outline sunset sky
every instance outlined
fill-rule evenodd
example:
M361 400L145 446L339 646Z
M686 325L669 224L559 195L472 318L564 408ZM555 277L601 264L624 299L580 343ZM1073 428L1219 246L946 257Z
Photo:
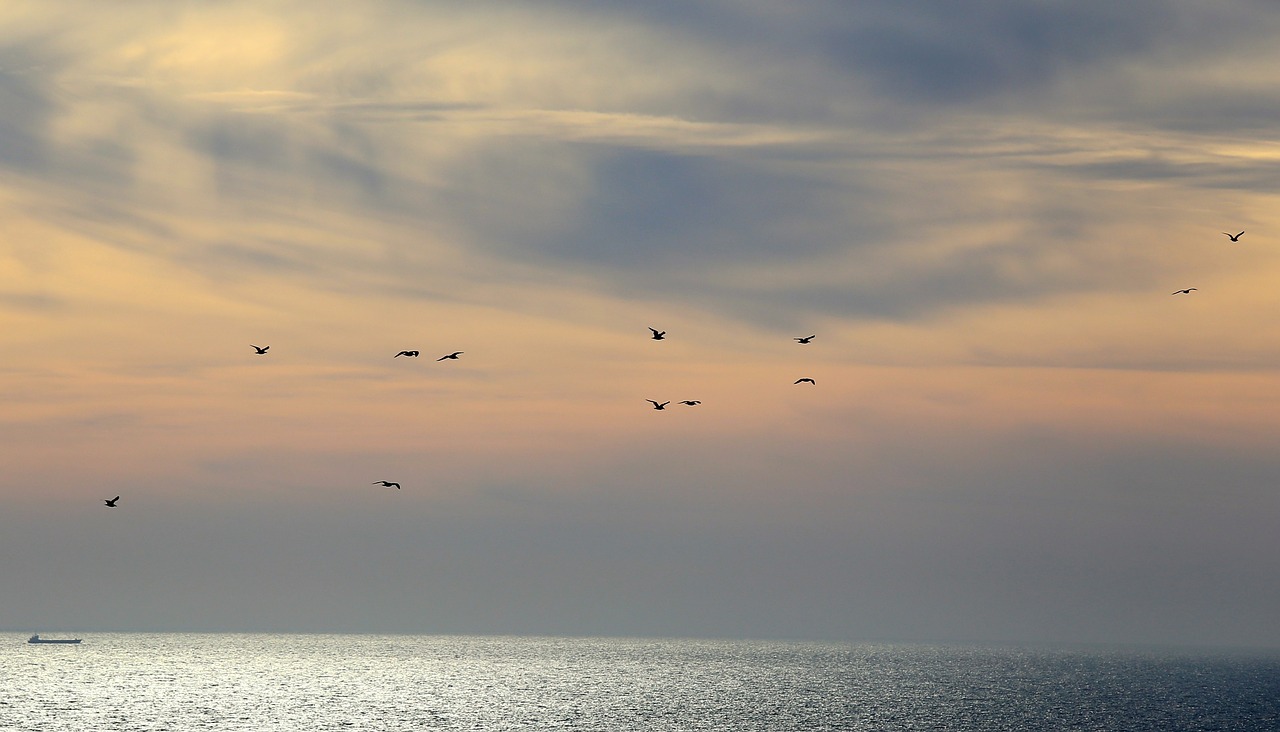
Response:
M9 1L0 9L0 627L16 631L192 630L633 635L1280 646L1280 44L1274 2L941 0L431 2L426 0L134 2Z

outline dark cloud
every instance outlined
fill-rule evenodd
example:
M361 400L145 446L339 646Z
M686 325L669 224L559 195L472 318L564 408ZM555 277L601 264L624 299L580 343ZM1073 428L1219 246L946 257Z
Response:
M354 193L363 204L386 205L393 181L376 163L378 147L368 137L368 132L334 119L321 130L327 139L297 139L297 130L278 117L231 113L224 113L194 122L189 137L190 145L216 163L219 188L230 197L244 196L254 186L277 186L284 182L283 173L291 174L288 184L295 187L291 190L277 190L278 194L306 197L307 189L323 188L343 198Z
M796 86L771 90L769 95L795 103L797 92L818 95L841 90L853 92L857 78L870 79L882 103L905 102L932 105L976 102L996 96L1038 90L1076 69L1130 58L1147 51L1180 26L1176 4L1163 0L1144 0L1120 4L1092 0L1074 3L1028 3L1015 0L982 0L960 4L939 0L926 0L906 6L886 0L851 3L829 0L805 5L807 13L783 13L739 3L590 3L592 15L624 16L689 37L727 54L744 47L775 57L781 66L799 59L809 65L807 78L796 77ZM739 111L753 107L741 97Z
M135 157L127 141L104 136L71 144L53 139L55 121L78 102L58 78L75 65L75 57L50 50L55 45L45 38L0 48L0 165L12 171L71 186L102 184L118 190L131 182ZM119 89L120 96L142 100L139 95Z
M829 205L830 189L819 180L802 174L792 174L745 159L725 159L622 148L598 151L591 168L591 186L578 206L578 216L531 245L550 255L572 261L636 271L660 272L684 266L702 266L729 259L739 263L755 258L806 257L826 251L837 243L811 235L797 236L801 221L818 219Z
M735 158L596 145L566 145L559 153L582 161L586 185L555 217L539 225L528 220L519 201L494 197L497 179L533 177L537 172L523 169L523 152L509 147L463 163L470 170L449 195L455 205L447 206L465 225L474 226L488 244L509 255L554 266L576 267L633 282L673 274L688 268L704 271L723 262L736 264L806 258L842 249L849 239L886 229L869 200L858 201L857 192L835 187L819 176L743 155ZM842 224L853 218L843 207L867 214L846 228ZM531 186L557 185L545 179L529 181ZM526 190L510 187L507 196L522 196ZM875 191L866 189L866 199L875 199Z
M702 119L856 123L883 129L928 129L947 110L1047 111L1066 118L1145 121L1190 130L1262 129L1273 119L1267 92L1245 79L1209 86L1178 70L1205 68L1243 49L1269 50L1278 22L1265 3L1253 2L1220 7L1175 0L1136 0L1127 4L1092 0L1064 3L981 0L963 3L927 0L906 6L886 0L853 3L828 0L806 4L805 12L782 13L764 3L561 3L575 11L608 23L638 22L733 65L747 48L759 64L752 83L726 86L694 69L680 86L643 102L649 111ZM1204 104L1189 108L1176 101L1161 111L1148 92L1151 85L1204 98Z
M1151 47L1174 20L1169 3L1152 1L1134 2L1023 3L1002 0L959 4L938 0L927 0L907 7L883 1L860 5L860 12L849 14L850 21L818 32L819 46L836 65L873 78L880 93L892 98L909 98L928 103L974 101L1001 94L1039 89L1074 68L1136 56Z
M0 165L17 170L31 170L40 168L48 163L50 152L47 139L48 127L57 110L49 79L51 58L35 50L40 44L0 47Z

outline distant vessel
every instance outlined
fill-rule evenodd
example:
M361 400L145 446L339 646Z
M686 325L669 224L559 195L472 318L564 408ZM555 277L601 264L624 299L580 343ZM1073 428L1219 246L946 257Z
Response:
M40 637L39 634L35 634L28 639L28 644L77 644L81 643L81 639L77 638L73 639L45 639Z

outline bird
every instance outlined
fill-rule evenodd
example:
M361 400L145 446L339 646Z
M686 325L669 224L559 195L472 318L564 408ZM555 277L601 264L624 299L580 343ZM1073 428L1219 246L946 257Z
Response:
M437 361L442 361L446 359L452 359L457 360L460 354L465 352L454 352L443 356L437 359Z
M666 405L670 403L669 401L665 402L659 403L653 400L649 400L647 399L650 403L654 405L654 410L665 410Z
M420 352L417 350L403 350L398 353L393 357L405 356L412 357L418 357Z
M261 355L266 354L270 346L261 347L251 344L250 344L256 351L256 355Z
M1225 235L1229 237L1230 241L1235 242L1239 242L1239 237L1243 235L1244 231L1243 230L1237 234L1233 235L1227 232L1221 232Z
M401 485L397 482L387 481L383 480L381 481L376 481L371 484L377 485L381 485L385 487L392 487L394 486L397 490L401 489Z
M664 340L667 331L659 331L651 327L648 328L652 333L652 340Z
M806 344L810 343L812 339L816 337L815 335L811 335L806 337L799 337L792 339L801 344Z
M680 403L684 405L691 406L696 406L702 403L698 400L682 400Z
M1172 293L1172 295L1183 294L1191 294L1189 293L1198 289L1193 287L1179 290Z
M806 378L801 378L795 381L794 384L807 383L817 385L813 378L804 377Z
M104 499L104 503L106 507L117 507L117 503L120 499L121 496L117 496L112 499Z

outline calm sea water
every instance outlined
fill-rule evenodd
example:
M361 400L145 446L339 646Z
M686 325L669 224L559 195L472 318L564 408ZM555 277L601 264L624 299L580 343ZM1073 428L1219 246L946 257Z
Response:
M974 730L1280 730L1280 658L1054 649L717 641L336 635L90 634L80 646L29 646L17 635L0 647L0 730L176 730L596 730L603 731Z

